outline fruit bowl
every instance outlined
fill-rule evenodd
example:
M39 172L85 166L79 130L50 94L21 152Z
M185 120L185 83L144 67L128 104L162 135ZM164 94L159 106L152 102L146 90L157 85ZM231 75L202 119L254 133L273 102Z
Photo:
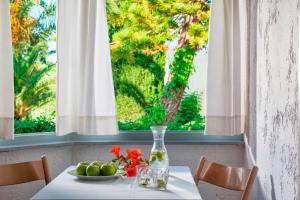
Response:
M90 181L101 181L115 179L121 176L120 174L116 174L111 176L84 176L78 175L77 176L76 171L75 169L73 170L68 171L68 175L69 174L76 177L81 180Z

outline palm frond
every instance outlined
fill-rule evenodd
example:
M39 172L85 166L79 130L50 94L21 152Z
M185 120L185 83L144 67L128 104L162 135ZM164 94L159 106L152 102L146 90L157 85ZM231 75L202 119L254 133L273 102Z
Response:
M46 62L44 58L47 56L47 52L45 49L45 44L41 43L32 48L31 51L25 51L21 53L15 52L14 57L14 71L15 93L15 115L20 115L15 117L19 119L26 116L26 112L32 111L54 100L55 96L54 88L55 80L54 76L48 76L51 71L53 71L55 64Z

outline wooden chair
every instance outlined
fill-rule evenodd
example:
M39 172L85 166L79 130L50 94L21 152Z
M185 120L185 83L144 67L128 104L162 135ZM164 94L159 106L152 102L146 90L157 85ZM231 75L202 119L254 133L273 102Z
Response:
M27 162L12 164L6 164L0 165L0 186L14 185L17 184L29 182L39 180L45 180L46 186L51 180L51 179L49 171L48 162L46 156L42 156L41 160Z
M204 156L200 160L197 170L194 177L195 182L198 186L199 181L206 182L226 189L238 191L242 191L242 200L248 200L250 195L251 190L258 171L258 169L255 165L252 169L238 168L224 165L217 163L208 161Z

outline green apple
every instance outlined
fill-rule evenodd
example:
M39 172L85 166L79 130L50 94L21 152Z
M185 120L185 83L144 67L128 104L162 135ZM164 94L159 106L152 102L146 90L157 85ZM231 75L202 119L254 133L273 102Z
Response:
M86 176L86 169L88 165L88 164L81 162L82 163L78 163L78 164L75 171L76 171L76 174L82 176Z
M106 176L112 176L116 173L115 166L110 164L103 164L101 168L101 175Z
M79 163L82 164L89 165L91 163L88 161L83 161Z
M100 169L103 164L103 162L101 161L95 161L90 164L95 165L96 165L100 167Z
M112 165L115 169L115 173L116 173L118 169L118 165L114 162L111 162L110 165Z
M94 164L91 164L87 166L86 171L86 175L89 176L99 176L100 174L100 168L99 166Z

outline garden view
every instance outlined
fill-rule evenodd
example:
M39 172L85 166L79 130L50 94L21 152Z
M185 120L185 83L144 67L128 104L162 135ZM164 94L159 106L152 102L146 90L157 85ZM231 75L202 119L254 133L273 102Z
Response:
M202 93L185 91L188 86L188 79L195 70L193 60L197 52L206 50L208 40L209 10L210 0L205 0L107 0L107 17L111 50L111 58L117 107L118 126L120 130L149 130L151 124L166 124L169 130L204 130L204 118L201 114ZM11 0L11 22L14 59L15 109L15 133L55 132L55 112L56 48L56 0ZM167 57L167 49L174 46L174 57L166 72L165 68Z

